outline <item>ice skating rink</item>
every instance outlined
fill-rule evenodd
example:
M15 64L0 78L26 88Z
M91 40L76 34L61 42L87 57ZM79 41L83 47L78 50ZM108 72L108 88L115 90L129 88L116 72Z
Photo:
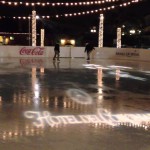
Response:
M150 150L150 62L145 62L122 60L94 59L87 61L83 58L60 58L60 62L54 61L50 58L0 58L0 150Z

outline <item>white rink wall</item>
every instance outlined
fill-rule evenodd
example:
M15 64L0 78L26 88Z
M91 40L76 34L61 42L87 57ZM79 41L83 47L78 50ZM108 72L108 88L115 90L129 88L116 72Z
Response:
M128 48L109 48L105 47L103 48L99 48L95 47L95 50L92 52L91 57L91 58L98 59L122 59L135 60L146 61L150 61L150 50L146 49ZM54 54L54 47L52 46L41 47L37 46L38 47L26 46L0 46L0 57L2 58L6 57L7 58L21 57L22 58L41 58L47 57L52 58ZM86 58L86 53L84 53L84 51L85 47L60 47L60 57L68 57L66 58L73 57L71 58L79 57Z

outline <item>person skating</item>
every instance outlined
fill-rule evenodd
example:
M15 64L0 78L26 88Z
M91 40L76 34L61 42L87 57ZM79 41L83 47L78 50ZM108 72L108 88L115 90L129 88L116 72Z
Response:
M93 45L91 43L87 43L85 47L85 51L87 54L87 60L90 60L90 53L95 49Z
M61 61L59 59L60 51L60 47L59 43L56 43L54 47L54 55L53 60L57 59L57 61Z

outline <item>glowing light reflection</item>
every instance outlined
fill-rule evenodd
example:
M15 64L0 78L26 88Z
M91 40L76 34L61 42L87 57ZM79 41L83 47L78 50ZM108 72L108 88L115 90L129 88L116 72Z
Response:
M135 76L128 74L130 73L124 72L120 72L120 74L118 74L120 79L120 77L124 78L128 78L142 81L146 81L148 79L144 78ZM114 75L116 75L116 73L112 71L109 71L109 74Z
M126 69L132 69L132 67L122 66L110 65L112 66L108 66L108 67L113 68Z
M36 74L36 68L32 68L32 88L34 96L33 99L33 103L34 101L35 106L39 105L39 104L40 90L38 81L36 76L37 72Z
M97 78L98 82L98 87L99 85L98 91L98 95L99 93L98 98L98 102L99 104L102 103L103 98L103 94L102 85L103 87L102 78L103 78L102 73L102 68L98 68Z
M88 69L96 69L100 68L105 69L109 69L109 68L101 66L102 65L94 64L83 64L81 65Z

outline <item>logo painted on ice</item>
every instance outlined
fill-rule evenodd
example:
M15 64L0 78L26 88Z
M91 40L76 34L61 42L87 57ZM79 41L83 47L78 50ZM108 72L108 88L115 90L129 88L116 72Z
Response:
M92 100L91 96L87 93L79 89L71 89L67 90L66 94L74 101L81 104L92 104Z
M112 114L106 110L104 109L98 109L97 114L79 115L61 115L55 116L50 113L51 112L45 111L40 112L38 111L26 111L24 114L26 118L34 120L33 125L37 127L43 127L46 125L52 127L63 124L87 124L92 123L107 124L111 126L119 126L120 124L124 124L124 126L126 122L128 124L130 123L134 125L141 126L145 128L146 130L150 125L150 113L148 114Z
M44 53L44 48L43 47L39 47L29 48L24 47L22 48L21 48L19 52L21 56L22 55L43 55Z

